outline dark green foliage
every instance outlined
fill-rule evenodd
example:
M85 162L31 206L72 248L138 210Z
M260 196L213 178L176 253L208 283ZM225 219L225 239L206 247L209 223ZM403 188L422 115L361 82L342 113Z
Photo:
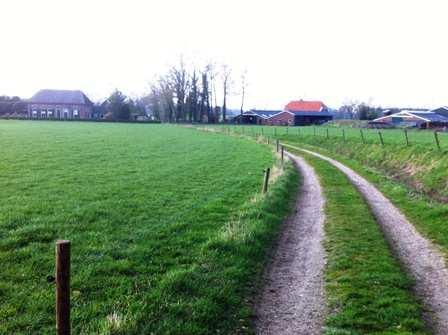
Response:
M116 89L107 100L104 104L106 115L115 120L129 120L131 116L131 103L128 99L123 93Z

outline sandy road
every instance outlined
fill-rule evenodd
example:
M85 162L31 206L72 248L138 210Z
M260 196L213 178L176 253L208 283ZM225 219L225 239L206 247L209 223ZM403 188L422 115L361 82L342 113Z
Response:
M261 294L260 300L255 307L255 326L257 334L270 334L281 335L286 334L309 335L320 334L324 321L326 305L324 291L323 273L325 265L325 252L322 244L324 237L324 200L319 181L312 167L301 158L293 155L288 155L300 172L302 177L302 183L299 187L299 194L295 204L295 210L285 222L270 263L265 273L265 286Z

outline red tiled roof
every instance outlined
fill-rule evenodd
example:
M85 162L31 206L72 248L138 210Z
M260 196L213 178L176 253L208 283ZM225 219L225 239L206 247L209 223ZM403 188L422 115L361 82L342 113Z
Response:
M285 111L286 110L293 112L319 112L326 106L320 101L308 101L300 100L298 101L292 101L288 103L285 107Z

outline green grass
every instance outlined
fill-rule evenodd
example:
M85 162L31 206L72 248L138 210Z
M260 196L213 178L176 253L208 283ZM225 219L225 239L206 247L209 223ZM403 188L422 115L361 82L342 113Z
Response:
M332 124L326 126L303 126L299 127L273 126L237 126L233 125L225 126L220 125L216 126L206 126L220 129L227 128L232 130L236 133L248 135L261 134L268 136L281 137L287 135L297 137L313 137L327 139L327 129L330 142L337 141L343 141L345 132L345 141L352 143L357 143L362 144L363 142L359 128L347 127L336 127ZM424 130L408 129L409 146L416 146L426 150L430 149L438 150L435 141L434 132L430 130ZM406 146L404 130L400 129L380 129L385 145L402 146ZM364 139L366 144L381 144L377 129L362 129ZM448 132L440 132L439 135L440 144L443 150L448 150Z
M436 200L448 203L448 133L440 133L439 136L442 149L438 150L434 142L434 134L430 131L423 131L409 130L410 146L405 145L403 131L398 129L382 130L385 145L383 147L379 142L377 130L363 129L366 144L360 140L360 129L349 128L321 127L290 127L246 126L231 126L230 129L237 133L241 133L243 128L246 135L254 136L262 132L266 136L271 136L286 142L301 144L307 144L323 148L357 161L369 167L377 169L386 175L403 182L418 192L423 193ZM345 133L345 141L342 137L343 129ZM325 135L328 128L329 138ZM276 132L275 136L271 135Z
M350 167L372 183L399 208L419 231L425 236L439 245L444 252L448 260L448 225L446 225L448 218L448 204L439 202L432 199L428 196L415 191L416 190L403 182L396 181L393 177L385 174L378 168L368 167L361 162L343 155L335 152L338 150L330 150L312 145L301 143L301 147L316 151L333 158L341 162Z
M330 313L326 321L326 334L426 334L421 316L421 307L411 293L412 281L402 270L399 264L392 255L378 225L369 210L368 206L348 180L345 175L327 162L299 152L315 169L319 176L326 199L326 221L325 225L326 237L325 245L327 253L326 282L326 290Z
M197 334L250 332L250 297L263 266L265 251L275 237L278 226L289 210L289 199L293 198L298 176L290 165L264 198L258 195L261 187L263 167L274 165L274 158L269 148L251 141L177 127L157 125L12 121L0 121L0 265L0 334L54 333L54 284L46 282L46 276L54 274L54 241L60 237L72 240L72 325L74 334Z

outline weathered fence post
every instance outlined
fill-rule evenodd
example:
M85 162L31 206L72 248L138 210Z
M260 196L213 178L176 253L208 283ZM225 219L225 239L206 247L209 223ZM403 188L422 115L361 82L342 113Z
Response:
M261 134L264 135L264 131L262 126L261 129Z
M264 171L265 173L264 179L262 192L265 193L268 191L268 186L270 173L270 169L269 167Z
M284 147L285 146L281 145L281 162L283 166L284 160Z
M267 145L271 144L270 143L270 136L267 136Z
M381 145L384 146L384 142L382 134L380 131L378 131L378 135L380 140Z
M404 132L406 141L406 145L409 146L409 142L407 129L404 129Z
M286 135L290 134L289 133L289 126L286 126Z
M365 144L365 140L364 135L362 129L360 129L360 133L363 144Z
M440 150L440 143L438 135L438 132L436 131L434 131L434 135L436 144L439 150Z
M274 127L274 136L277 136L277 130L275 126Z
M326 138L329 139L329 130L330 129L326 128Z
M278 154L279 150L279 141L280 140L276 139L276 151Z
M346 141L345 130L343 127L342 131L343 141L345 142Z
M55 273L56 287L56 323L57 335L70 335L70 241L66 240L58 240L56 243L56 269Z

